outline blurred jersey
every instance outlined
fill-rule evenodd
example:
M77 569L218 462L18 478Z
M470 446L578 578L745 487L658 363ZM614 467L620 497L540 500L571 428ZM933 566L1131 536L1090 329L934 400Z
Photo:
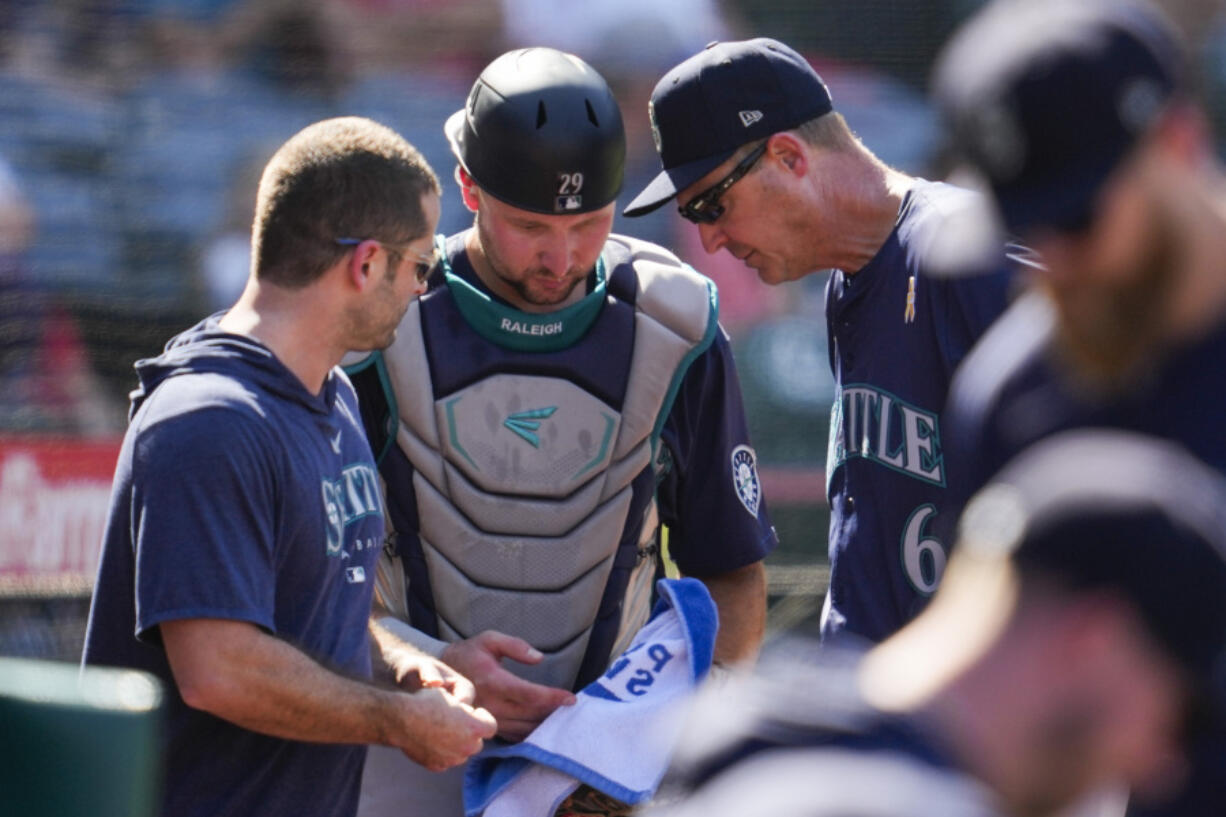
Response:
M950 448L960 466L952 487L960 505L998 471L1012 456L1039 439L1069 428L1096 426L1128 429L1176 441L1212 467L1226 474L1226 433L1222 427L1226 393L1226 320L1202 336L1169 352L1160 365L1137 377L1125 392L1097 398L1076 387L1057 350L1054 310L1043 296L1036 294L1020 298L990 331L968 359L953 383L947 412ZM1205 739L1194 760L1194 772L1188 788L1174 803L1146 808L1133 807L1129 814L1198 817L1226 814L1226 730L1219 729Z
M724 685L701 694L690 717L687 735L649 817L737 817L761 813L781 817L975 817L997 813L992 792L963 772L938 738L913 719L878 712L863 701L854 683L859 656L853 652L828 648L814 655L812 645L792 644L763 659L761 671L752 676L733 677Z

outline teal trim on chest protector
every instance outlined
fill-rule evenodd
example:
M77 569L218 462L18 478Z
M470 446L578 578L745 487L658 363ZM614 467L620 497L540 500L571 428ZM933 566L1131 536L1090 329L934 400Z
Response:
M374 365L389 413L386 429L387 438L379 452L375 452L375 460L376 466L380 465L388 452L395 443L399 425L399 409L394 390L391 384L384 356L381 350L376 350L366 358L353 365L345 367L346 374L354 375Z
M689 368L699 356L703 354L714 340L719 329L718 319L719 309L718 291L714 282L707 280L708 296L708 321L703 338L688 352L677 367L654 425L651 437L653 461L658 451L660 435L680 389L681 384ZM693 272L693 267L685 265L687 269Z
M600 256L595 267L597 281L594 289L580 301L556 312L541 314L523 312L502 304L451 272L449 264L445 265L445 280L464 319L483 338L504 348L520 352L542 352L555 351L569 347L581 339L597 318L604 304L606 292L606 270L604 258Z

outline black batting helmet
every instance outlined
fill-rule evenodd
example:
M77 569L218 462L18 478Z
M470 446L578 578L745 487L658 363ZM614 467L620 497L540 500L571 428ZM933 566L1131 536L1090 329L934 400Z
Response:
M490 62L474 84L464 108L449 117L443 129L460 164L484 191L517 208L556 215L598 210L614 200L622 188L625 157L625 134L620 110L606 82L592 67L574 55L541 47L513 50Z

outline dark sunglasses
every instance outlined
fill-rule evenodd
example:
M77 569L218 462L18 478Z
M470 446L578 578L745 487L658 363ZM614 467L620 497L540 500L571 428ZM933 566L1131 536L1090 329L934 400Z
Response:
M442 250L435 244L430 255L426 255L409 249L408 245L385 242L376 239L336 238L334 243L344 246L356 246L366 240L372 240L384 247L394 251L401 255L408 255L417 259L415 266L415 276L418 284L424 284L442 260Z
M682 217L696 224L713 223L720 218L725 211L725 207L719 203L720 198L738 181L745 176L766 151L767 143L763 142L743 159L720 181L678 208Z

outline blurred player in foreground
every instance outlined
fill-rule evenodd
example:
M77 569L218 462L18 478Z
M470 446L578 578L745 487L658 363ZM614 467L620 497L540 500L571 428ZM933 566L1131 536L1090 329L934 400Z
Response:
M1226 183L1204 115L1189 93L1187 57L1172 28L1152 6L1120 1L994 3L960 32L943 56L934 88L962 157L991 192L1003 224L1041 254L1034 294L1019 301L969 358L953 387L947 429L966 459L977 467L955 491L968 496L1013 454L1044 434L1084 424L1118 426L1177 440L1216 469L1226 471L1226 364ZM1207 744L1185 797L1164 813L1201 817L1226 813L1226 731L1220 730Z
M644 215L676 197L682 217L696 223L705 249L712 254L723 248L756 270L762 281L775 285L833 267L825 295L830 360L838 392L834 403L827 460L831 578L822 619L824 638L846 632L874 641L889 635L914 615L937 586L946 558L946 545L933 535L945 503L948 463L944 455L940 417L953 369L1007 302L1003 246L986 247L975 271L999 269L995 274L957 280L932 278L932 272L946 272L934 236L948 215L970 207L976 197L965 190L908 176L885 165L854 135L834 107L827 87L801 55L776 40L717 43L675 67L656 84L649 111L664 170L626 209L626 216Z
M823 653L763 660L759 674L732 683L695 709L689 739L660 798L679 801L651 813L652 817L719 817L760 813L778 817L951 817L997 815L1032 817L1056 814L1107 785L1124 782L1141 794L1158 794L1180 780L1184 750L1207 718L1226 716L1226 619L1221 615L1226 589L1226 481L1171 442L1114 430L1084 429L1048 438L1020 455L967 506L949 570L931 605L910 625L862 656L827 646Z
M442 272L407 314L391 347L349 367L384 480L396 548L381 565L380 592L395 627L474 681L477 701L497 717L500 737L517 741L604 671L646 621L659 562L659 524L669 525L669 551L682 573L703 580L720 611L714 661L727 665L755 657L766 622L764 557L775 544L746 427L730 344L718 324L715 285L657 246L610 233L616 198L622 186L625 140L621 113L604 79L578 58L546 47L510 51L488 65L445 130L460 164L455 173L466 205L475 215L475 227L445 240ZM460 774L422 776L394 754L375 750L367 763L362 815L459 815L462 807Z
M472 686L435 661L382 634L396 673L414 693L373 686L367 632L377 558L385 535L378 476L360 421L354 390L337 366L346 349L386 347L433 263L432 235L440 213L438 180L417 151L392 131L366 119L344 118L315 123L289 140L271 159L260 182L253 232L254 263L246 289L236 304L171 340L162 356L137 363L140 386L133 394L131 422L120 455L83 658L84 663L142 668L157 675L169 688L163 815L351 815L356 807L366 742L392 745L431 769L453 766L475 752L497 727L489 712L471 709Z

